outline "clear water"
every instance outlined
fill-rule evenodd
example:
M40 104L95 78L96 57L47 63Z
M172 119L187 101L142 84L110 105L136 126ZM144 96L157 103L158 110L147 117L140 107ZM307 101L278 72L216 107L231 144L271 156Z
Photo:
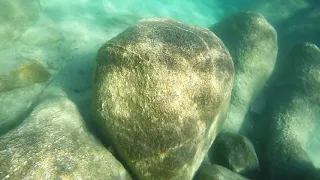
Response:
M92 70L97 51L104 43L135 23L140 19L152 17L169 17L187 24L196 25L206 28L222 20L226 17L240 11L254 11L262 14L277 31L279 44L279 56L285 54L290 47L297 43L310 42L320 46L320 3L316 0L74 0L70 1L62 0L0 0L0 81L7 74L31 61L37 61L51 74L51 78L44 83L17 86L13 86L0 83L0 91L3 85L11 90L0 92L0 139L19 126L29 114L38 98L44 99L55 96L66 96L75 103L84 119L88 119L91 94ZM312 136L305 147L311 158L315 167L320 168L320 120L318 123ZM1 169L0 170L0 179L2 178ZM16 123L8 125L11 121ZM1 157L6 155L0 153ZM0 152L4 150L0 148Z

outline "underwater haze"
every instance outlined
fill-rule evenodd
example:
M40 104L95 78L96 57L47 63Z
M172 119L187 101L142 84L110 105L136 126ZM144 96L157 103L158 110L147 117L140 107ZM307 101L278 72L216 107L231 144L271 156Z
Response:
M89 179L194 180L250 179L255 180L320 180L320 1L316 0L71 0L0 0L0 180L9 179Z

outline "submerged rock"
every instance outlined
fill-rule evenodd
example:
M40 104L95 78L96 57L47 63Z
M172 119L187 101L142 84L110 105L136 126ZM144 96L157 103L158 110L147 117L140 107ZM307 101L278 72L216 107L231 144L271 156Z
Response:
M215 137L219 128L224 120L226 111L228 107L233 81L233 64L228 51L220 40L209 30L184 24L174 20L168 19L155 18L142 20L134 26L127 29L109 41L99 50L94 79L93 112L96 121L105 137L110 138L114 145L115 149L140 179L168 180L179 179L191 179L196 171Z
M209 151L209 155L211 163L220 165L225 167L237 173L241 174L245 176L252 176L259 171L259 162L253 146L249 139L244 136L236 135L238 134L224 133L220 133L215 140Z
M7 132L16 126L31 112L32 104L36 101L37 97L41 94L45 87L45 82L47 82L50 77L49 73L41 64L36 61L32 61L26 58L20 58L15 60L24 62L23 65L12 70L7 73L0 75L0 135Z
M213 165L202 165L199 170L197 175L196 180L248 180L247 178L243 177L228 169L219 165L215 165L215 164Z
M32 85L36 83L42 83L47 81L50 77L50 73L38 62L34 60L25 64L18 68L12 70L8 73L0 75L0 92L9 91L17 88L21 88Z
M299 180L304 179L310 175L311 175L314 170L314 167L310 158L305 150L298 141L294 138L290 137L295 135L289 133L287 136L283 135L280 135L276 137L274 136L269 140L268 151L268 155L269 175L271 179L278 180L286 179L295 180Z
M232 92L232 96L226 122L224 123L223 130L229 132L238 133L242 125L250 106L264 87L266 82L273 70L275 63L278 49L277 44L277 35L274 29L266 20L262 15L252 12L240 12L242 13L237 13L218 23L210 27L210 30L214 32L223 42L229 50L233 60L235 68L235 75L234 86Z
M268 108L265 115L271 119L270 123L268 150L268 159L270 167L270 173L274 180L287 179L297 180L303 179L310 175L315 169L308 153L308 143L312 137L314 132L318 132L320 113L320 95L319 91L320 87L320 50L313 44L305 43L294 46L287 57L292 63L287 66L287 70L284 74L284 81L276 87L273 88L273 94L269 97ZM319 151L317 151L318 155L319 156Z
M37 101L37 97L42 93L45 87L43 84L37 84L23 88L15 89L10 91L2 92L0 94L0 136L11 130L13 128L19 125L31 111L34 103Z
M94 179L106 179L110 180L117 179L131 179L127 172L119 162L108 152L106 148L97 141L88 131L75 105L70 100L61 97L57 98L48 99L44 101L36 107L23 123L22 125L4 135L0 136L0 179Z
M268 169L267 156L266 158L267 151L266 149L269 136L268 132L269 128L268 128L270 123L268 118L267 118L262 114L260 114L250 111L247 116L245 121L245 125L248 126L247 129L243 130L243 129L240 131L247 133L243 135L248 138L252 143L254 147L255 152L257 155L259 162L259 171L249 178L255 180L269 180L268 175L269 174Z

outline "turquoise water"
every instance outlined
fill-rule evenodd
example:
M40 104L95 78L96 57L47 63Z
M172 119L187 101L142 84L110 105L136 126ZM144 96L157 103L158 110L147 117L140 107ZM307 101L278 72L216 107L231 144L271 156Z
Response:
M256 101L252 103L250 113L257 113L259 117L263 116L264 108L271 98L264 95L269 93L268 87L277 86L279 80L290 66L283 60L295 44L307 42L320 46L320 3L316 0L240 0L111 0L75 0L71 1L59 0L0 0L0 146L0 179L57 179L61 178L70 179L94 179L94 176L86 176L80 175L75 177L72 171L64 170L65 175L50 176L38 175L56 168L49 160L43 160L37 166L43 166L42 172L29 164L38 164L37 160L27 160L21 163L18 158L33 156L24 151L25 146L31 146L32 142L19 146L19 139L26 137L42 128L46 128L42 122L25 131L24 126L31 119L36 118L34 109L45 100L63 97L75 104L72 111L80 114L76 117L70 116L84 123L80 125L70 123L67 127L84 127L88 137L96 140L100 146L110 147L110 142L100 137L96 125L91 122L90 108L92 99L93 76L96 56L99 49L102 45L142 19L159 17L164 18L172 18L185 24L208 28L215 24L236 13L250 11L259 13L267 20L277 33L278 54L274 72L268 79ZM315 169L320 168L320 133L319 98L309 106L309 108L310 116L306 115L305 120L293 128L301 147ZM245 129L263 126L259 120L248 120L239 133L249 137L256 149L265 147L256 147L255 140L252 136L261 136ZM261 165L265 161L259 158L261 168L259 176L249 178L256 179L276 179L269 170L268 165ZM54 103L51 115L43 115L42 119L53 119L57 116L69 117L68 113L60 112L58 103ZM313 69L310 76L320 79L319 59L314 66L318 68ZM46 143L54 140L58 135L51 135L51 130L48 137L44 134L35 135L47 137ZM134 174L121 158L115 155L130 174ZM43 152L47 149L39 145L38 149L30 152ZM58 129L64 122L57 120L50 127L59 124ZM13 138L10 134L18 134L18 130L23 135ZM101 179L113 179L109 176L104 177L102 172ZM315 80L315 88L319 87L320 82ZM11 154L11 148L16 151L17 156ZM56 152L49 152L45 156L50 156ZM313 58L320 58L319 54L315 54ZM40 137L36 142L43 144ZM263 155L257 150L258 158ZM311 126L303 122L313 122ZM76 165L85 169L89 169L84 166ZM91 156L99 157L100 149L98 154ZM300 114L295 111L291 114Z

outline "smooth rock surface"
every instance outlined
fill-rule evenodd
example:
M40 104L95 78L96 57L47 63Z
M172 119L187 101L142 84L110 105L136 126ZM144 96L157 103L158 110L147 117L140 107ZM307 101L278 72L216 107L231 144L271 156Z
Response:
M247 178L243 177L232 171L222 166L213 164L214 165L202 165L199 170L197 175L196 180L248 180Z
M278 85L274 87L268 102L268 107L265 114L270 119L270 124L268 150L268 157L270 170L270 174L274 180L287 179L303 179L310 175L314 170L313 157L316 161L320 155L318 150L310 149L309 143L315 138L319 136L320 100L320 95L319 91L320 85L320 50L314 44L306 43L294 45L287 57L292 63L287 66L287 70L283 72L283 77Z
M229 169L239 174L246 176L251 176L259 170L259 162L253 146L249 139L244 136L241 136L236 134L221 132L217 137L211 147L209 152L209 156L212 164L220 165Z
M89 133L74 103L64 97L57 97L45 100L35 107L35 108L22 125L4 135L0 136L0 179L102 179L113 180L118 179L125 180L130 180L131 178L121 164L108 152L106 148Z
M142 20L109 41L99 50L94 78L93 99L93 109L94 119L101 128L101 133L113 142L115 149L121 156L139 179L170 180L177 179L191 179L198 168L224 120L229 103L233 81L233 64L228 51L223 44L212 32L203 28L191 26L169 19L154 18Z
M23 121L28 115L31 111L34 103L37 101L37 97L42 93L45 87L43 84L37 84L23 88L15 89L10 91L2 92L0 94L0 136L5 133L9 131Z
M212 26L209 29L215 33L223 42L229 50L233 60L235 68L235 77L230 106L227 119L223 127L223 131L234 133L238 133L242 126L246 115L250 108L250 106L260 93L273 70L276 59L278 49L277 44L277 34L273 27L272 27L262 15L252 12L239 12L241 13L236 13Z

